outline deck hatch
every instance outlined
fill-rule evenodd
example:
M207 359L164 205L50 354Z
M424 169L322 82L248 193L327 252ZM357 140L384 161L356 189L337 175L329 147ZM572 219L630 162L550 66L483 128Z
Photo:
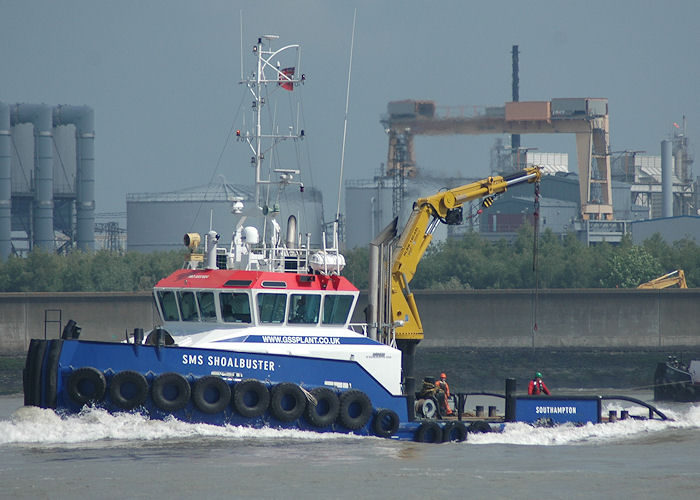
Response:
M283 281L262 281L262 287L267 288L285 288L287 287L287 283Z
M248 287L252 284L252 280L237 280L233 279L235 280L229 280L224 283L224 287L243 287L247 288Z

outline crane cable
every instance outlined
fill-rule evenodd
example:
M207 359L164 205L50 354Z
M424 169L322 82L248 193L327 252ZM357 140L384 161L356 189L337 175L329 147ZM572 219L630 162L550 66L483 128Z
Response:
M535 281L535 289L533 305L532 349L535 349L535 335L538 329L537 319L539 296L539 278L538 255L539 224L540 194L540 182L536 181L534 189L534 198L533 219L534 227L533 250L533 269Z

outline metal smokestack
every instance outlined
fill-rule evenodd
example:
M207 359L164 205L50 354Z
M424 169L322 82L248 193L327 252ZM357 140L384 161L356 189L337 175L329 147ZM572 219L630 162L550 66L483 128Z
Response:
M76 128L76 151L77 155L76 170L76 196L77 230L76 240L78 248L85 251L92 251L95 247L95 235L94 231L95 221L95 197L94 132L94 111L89 106L82 106L60 105L53 109L53 126L73 124Z
M519 102L519 45L513 45L512 50L512 102ZM514 154L517 158L517 153L520 146L520 134L511 134L511 146ZM519 169L519 165L517 165L515 169Z
M10 109L8 104L0 102L0 262L5 260L11 255L11 152L10 148L11 142Z
M53 143L52 110L47 104L17 104L11 108L11 125L22 123L32 123L34 127L35 166L34 171L34 200L33 241L34 245L51 251L55 250L53 222Z
M662 213L663 217L673 217L673 174L672 151L672 143L668 140L663 140L661 143L661 157L662 179L662 189L663 211Z

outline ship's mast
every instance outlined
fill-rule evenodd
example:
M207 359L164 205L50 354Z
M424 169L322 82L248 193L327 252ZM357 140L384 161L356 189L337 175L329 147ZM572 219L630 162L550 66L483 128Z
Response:
M272 132L268 134L263 134L262 125L262 113L265 103L265 95L269 95L273 91L270 87L274 86L274 90L281 90L292 91L295 87L304 82L305 77L300 71L301 50L299 44L291 44L278 49L272 49L272 43L280 37L276 35L263 35L257 39L256 43L253 47L253 52L257 57L257 71L247 79L241 82L247 85L254 99L252 103L253 112L255 116L255 129L253 135L246 133L244 138L251 148L253 155L251 162L255 168L255 206L266 211L261 198L261 186L272 184L296 184L303 188L302 182L292 180L293 174L299 174L299 170L283 169L274 170L280 174L280 180L266 180L262 178L262 163L264 159L263 140L271 140L270 151L277 142L288 139L302 139L305 131L291 128L288 134L282 135ZM296 52L295 66L281 68L278 58L284 57L289 61L289 52Z

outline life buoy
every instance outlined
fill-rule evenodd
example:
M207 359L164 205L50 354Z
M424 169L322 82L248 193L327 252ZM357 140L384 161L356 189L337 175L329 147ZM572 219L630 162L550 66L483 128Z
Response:
M450 442L454 441L461 442L467 440L467 428L465 424L459 420L455 422L449 422L443 427L442 434L442 442Z
M306 397L304 393L298 385L287 382L276 384L271 390L270 409L273 416L279 420L286 422L293 421L297 419L303 414L306 407Z
M207 375L196 380L193 386L192 397L194 403L198 409L205 413L212 414L220 413L225 410L231 400L231 391L229 386L226 381L219 377L211 375Z
M469 433L489 433L493 430L488 422L481 420L483 421L477 421L473 422L469 425L467 429Z
M339 399L335 392L328 388L324 387L316 387L310 391L311 395L315 398L317 404L308 403L306 409L306 418L309 422L316 427L326 427L331 425L336 419L339 413L340 405Z
M190 400L191 390L189 382L180 374L173 372L168 372L162 374L155 378L151 390L151 394L153 402L159 409L169 412L175 412L185 407Z
M138 372L130 370L126 370L120 372L113 376L110 382L110 398L113 404L122 409L130 410L144 403L148 395L148 383L144 375Z
M255 379L245 379L234 386L233 405L237 412L244 417L251 418L262 415L268 408L270 401L270 394L265 384Z
M414 436L415 441L419 442L430 443L438 443L442 442L443 434L441 427L435 422L423 422L418 428Z
M72 400L79 405L83 405L91 401L95 402L103 400L106 388L106 380L102 372L93 367L81 367L74 371L70 376L67 385L67 391Z
M339 419L342 425L351 430L355 430L365 426L371 417L372 413L372 406L370 398L363 392L355 389L351 389L343 393L340 397L340 402Z
M376 435L380 437L389 438L397 432L400 422L398 415L393 410L387 409L380 409L375 416L372 427Z

